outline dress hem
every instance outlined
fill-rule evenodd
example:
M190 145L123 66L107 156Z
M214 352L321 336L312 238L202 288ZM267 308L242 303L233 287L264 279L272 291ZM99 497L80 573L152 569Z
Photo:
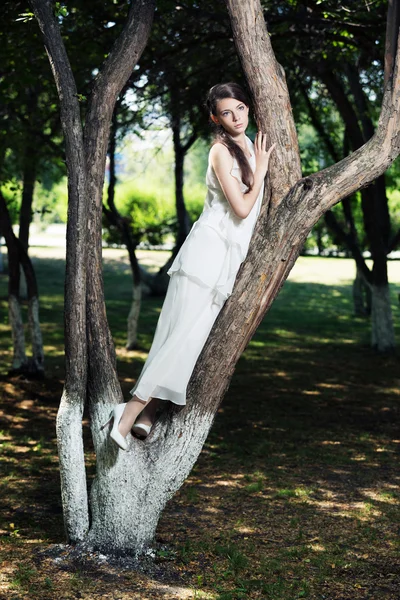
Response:
M156 385L153 389L151 393L147 395L147 400L146 398L142 398L141 394L136 391L136 386L129 391L132 396L135 395L141 400L147 404L152 398L160 399L165 401L169 401L177 405L182 406L186 405L186 394L179 393L165 387Z

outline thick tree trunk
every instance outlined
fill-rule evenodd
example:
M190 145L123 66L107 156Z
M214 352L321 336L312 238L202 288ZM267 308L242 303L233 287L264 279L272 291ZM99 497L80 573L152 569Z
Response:
M112 447L117 456L112 471L108 465L99 465L98 489L104 490L105 498L94 511L95 520L88 538L98 547L105 548L109 544L118 552L128 548L135 553L142 551L151 542L156 522L166 502L189 473L197 457L219 405L228 386L237 361L278 292L291 269L311 227L328 208L374 177L374 173L386 168L389 154L392 158L400 151L399 124L397 120L394 133L392 122L384 118L385 109L382 116L381 131L370 144L337 165L303 180L299 180L283 198L280 194L287 188L289 179L295 176L289 166L299 164L293 154L297 148L296 138L279 149L283 157L283 163L275 163L271 173L271 185L254 233L247 259L239 272L234 292L219 316L197 363L188 388L188 405L179 412L171 408L166 410L145 443L132 439L130 452L123 454ZM241 41L237 48L249 58L243 64L252 88L269 89L269 111L285 120L285 126L272 130L271 142L284 136L285 141L292 122L287 90L283 84L283 76L278 66L269 68L271 62L257 52L259 39L270 44L263 19L253 17L262 13L258 2L250 2L251 10L238 1L227 3L234 6L235 17L233 21L235 38ZM117 481L126 480L131 483L130 474L133 464L139 464L140 478L135 477L134 500L126 498L120 505L119 496L110 497ZM131 512L125 512L126 502L130 502L129 511L139 511L140 519L132 528L127 521ZM109 534L100 511L106 504L110 527L114 527L113 535ZM265 115L256 102L256 110L262 126ZM398 138L394 151L390 150L393 135ZM99 451L101 456L110 456L100 444ZM399 105L400 100L397 92L395 104ZM385 157L382 153L383 146L388 153ZM143 466L143 454L147 460ZM269 123L276 124L276 118ZM255 39L257 44L250 46Z
M130 451L124 453L118 450L112 440L102 440L96 448L97 460L97 477L91 492L91 502L93 522L87 539L94 547L106 552L122 553L127 552L137 555L146 550L153 542L158 521L167 502L181 486L195 463L206 439L214 417L213 411L204 412L193 406L190 411L184 410L178 414L173 411L164 413L157 423L151 436L145 444L136 438L132 438Z

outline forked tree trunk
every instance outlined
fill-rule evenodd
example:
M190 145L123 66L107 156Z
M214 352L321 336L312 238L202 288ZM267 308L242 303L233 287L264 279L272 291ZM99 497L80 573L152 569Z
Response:
M75 81L59 28L50 0L31 0L31 6L41 29L60 98L61 120L66 146L69 197L68 208L65 314L66 378L57 419L57 436L59 452L65 529L70 543L85 539L89 524L89 509L86 491L86 479L82 433L82 416L85 402L89 401L94 420L94 437L100 474L104 461L111 466L112 454L105 456L96 442L101 438L104 442L104 435L99 436L96 416L99 411L103 417L111 405L121 400L121 391L116 374L114 349L106 318L103 293L101 255L101 224L102 194L107 146L112 113L118 96L142 53L148 38L154 12L155 0L136 0L130 7L126 25L107 57L93 83L83 129ZM102 490L97 487L101 504ZM111 516L104 513L107 523Z
M127 38L118 41L101 72L101 83L95 85L86 120L84 153L86 159L85 192L90 204L87 221L91 236L90 251L86 255L84 243L81 250L90 275L83 279L69 270L67 278L67 373L63 422L66 428L58 434L63 446L60 455L63 477L66 527L71 541L83 540L105 552L142 552L152 541L159 517L167 501L179 488L197 459L238 360L289 273L311 228L326 210L382 173L400 152L400 98L397 62L393 81L389 80L385 91L380 121L374 137L361 148L339 163L305 179L301 179L299 151L284 74L274 57L259 0L227 0L235 41L255 104L258 128L269 133L269 143L277 142L277 148L271 159L271 169L263 205L250 246L247 259L240 269L234 290L217 320L196 365L188 387L188 404L182 409L167 407L145 442L131 438L129 452L119 451L106 432L98 430L113 405L122 399L115 367L115 354L105 314L101 272L101 197L108 130L112 112L109 89L118 94L127 70L115 77L115 59L125 66ZM80 479L84 479L83 454L80 438L81 405L86 382L92 420L92 433L97 459L97 473L91 492L91 520L87 536L88 517L83 481L78 479L73 469L77 467ZM65 54L57 25L44 0L32 0L32 5L43 30L57 79L69 85L61 96L65 114L65 95L73 90L69 100L73 104L75 89L64 78L72 73L58 55L59 47ZM76 206L78 165L69 165L71 207ZM71 304L73 285L86 287L77 304ZM71 372L79 367L83 372L73 395ZM82 259L71 237L68 248L82 265ZM76 212L70 209L70 227L78 225ZM68 446L67 436L72 427L76 446ZM68 127L63 127L67 141L74 142ZM146 21L147 32L151 17L145 11ZM67 456L77 448L80 456ZM74 141L81 145L80 133ZM46 15L41 11L43 4L47 7ZM84 363L86 347L88 360Z

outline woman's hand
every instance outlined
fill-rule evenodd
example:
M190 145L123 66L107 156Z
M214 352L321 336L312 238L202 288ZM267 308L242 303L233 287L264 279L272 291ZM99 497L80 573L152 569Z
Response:
M262 171L264 178L268 170L269 160L271 152L275 149L276 143L274 143L267 151L266 149L267 135L259 131L256 135L254 145L255 149L256 169Z

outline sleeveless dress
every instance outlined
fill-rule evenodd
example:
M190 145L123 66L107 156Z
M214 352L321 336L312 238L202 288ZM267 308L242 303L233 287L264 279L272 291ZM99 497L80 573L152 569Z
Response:
M206 177L207 193L203 210L199 218L193 225L185 241L168 271L170 280L149 354L138 379L130 393L145 401L155 398L167 400L179 405L186 405L186 389L197 360L219 313L232 291L239 268L246 257L250 241L261 207L264 184L248 216L244 219L237 217L226 199L209 159ZM237 160L233 159L231 174L239 181L242 194L248 189L241 179L241 173ZM254 145L246 135L246 139L251 156L248 160L253 171L255 167Z

